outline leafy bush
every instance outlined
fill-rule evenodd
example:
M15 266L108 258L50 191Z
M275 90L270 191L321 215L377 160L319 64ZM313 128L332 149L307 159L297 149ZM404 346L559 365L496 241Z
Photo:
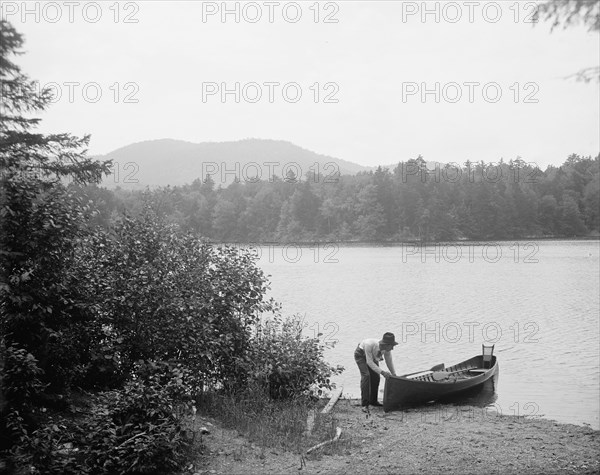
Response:
M301 319L297 316L290 318L283 319L276 317L257 324L255 337L251 340L247 356L246 371L250 379L266 389L271 398L276 399L292 398L302 396L321 396L323 389L332 389L331 376L342 372L344 368L340 366L332 366L324 360L324 352L326 348L333 346L333 343L323 343L317 338L310 338L302 336L302 328Z
M31 353L14 345L12 345L6 349L6 360L2 382L4 394L8 402L18 408L22 409L30 405L33 400L40 395L44 388L44 384L39 379L43 372L38 366L38 363Z
M180 469L189 455L188 450L193 439L191 431L186 430L192 389L188 382L191 375L180 366L166 363L137 364L135 376L123 389L108 391L97 396L95 402L81 419L67 419L56 415L49 417L41 427L30 433L19 412L13 411L7 416L7 427L16 442L10 453L15 472L23 471L34 474L85 474L168 473Z
M49 420L46 424L29 434L26 423L18 411L11 411L7 417L7 427L15 441L10 453L9 462L14 473L35 475L42 474L62 474L66 475L85 474L90 472L81 465L76 457L77 453L66 449L71 443L61 444L65 437L70 438L67 426L62 422L68 422L59 417Z
M134 379L127 383L123 390L114 390L102 394L96 407L92 413L93 417L82 426L83 444L87 453L87 464L94 473L167 473L180 468L185 460L191 441L190 435L185 429L186 418L189 411L192 390L187 381L189 373L180 366L172 366L166 363L154 364L139 365Z
M102 377L109 387L131 371L137 359L165 360L176 359L204 379L204 385L235 386L238 377L237 360L246 350L253 325L261 313L272 311L274 304L264 299L268 280L255 264L253 255L233 248L215 248L163 221L156 215L152 203L147 203L138 218L124 217L110 234L99 231L82 242L72 274L73 283L89 301L88 310L94 314L93 320L97 328L90 343L91 349L89 371ZM88 377L88 381L96 381L97 377Z

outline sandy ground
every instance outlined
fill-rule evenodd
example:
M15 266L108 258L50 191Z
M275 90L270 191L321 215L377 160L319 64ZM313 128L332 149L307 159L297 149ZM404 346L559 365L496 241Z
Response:
M216 421L199 421L204 424L208 422L211 433L202 437L203 452L187 473L202 474L336 474L346 473L425 474L435 473L458 474L492 473L503 474L600 473L600 432L586 427L558 423L549 420L501 416L488 410L466 406L434 406L385 414L381 408L373 408L365 413L351 400L341 399L333 410L337 424L343 431L338 443L308 455L255 446L232 430L220 427Z

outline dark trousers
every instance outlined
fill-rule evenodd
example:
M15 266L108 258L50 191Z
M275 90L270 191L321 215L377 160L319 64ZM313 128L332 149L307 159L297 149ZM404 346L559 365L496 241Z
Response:
M380 375L372 370L367 364L365 352L358 346L354 353L354 357L361 375L361 405L366 406L377 402L380 379Z

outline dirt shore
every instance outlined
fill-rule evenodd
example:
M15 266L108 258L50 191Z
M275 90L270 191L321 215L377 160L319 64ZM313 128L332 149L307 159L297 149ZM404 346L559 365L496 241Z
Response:
M569 424L561 424L548 420L499 415L489 410L468 406L433 406L405 411L384 413L382 408L372 408L366 413L353 400L343 399L334 407L335 424L342 429L342 436L338 442L308 455L255 446L235 431L220 427L216 421L209 421L211 434L203 436L204 452L189 471L196 474L328 474L355 473L422 474L439 473L454 474L499 473L530 474L575 473L596 474L600 472L600 431Z
M189 472L197 474L277 474L300 473L310 474L351 473L428 474L433 473L459 474L492 473L505 474L600 473L600 432L586 427L559 423L548 420L499 415L488 410L466 406L433 406L406 411L385 413L378 407L364 413L353 400L343 399L338 402L333 411L337 426L342 429L342 436L337 443L307 455L256 446L233 430L221 428L215 420L209 427L211 434L203 436L204 451Z

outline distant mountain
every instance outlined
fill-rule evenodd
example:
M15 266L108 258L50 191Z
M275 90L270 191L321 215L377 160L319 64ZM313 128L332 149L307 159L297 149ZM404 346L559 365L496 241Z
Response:
M161 139L132 144L96 158L113 160L113 174L104 180L103 185L112 188L119 186L132 189L154 188L158 186L189 184L198 178L202 180L210 174L216 185L227 186L237 178L241 182L255 181L259 179L268 180L274 175L283 180L289 171L304 177L309 171L318 172L325 177L335 174L352 174L373 169L347 161L309 151L286 141L255 139L247 139L238 141L194 143L170 139Z

